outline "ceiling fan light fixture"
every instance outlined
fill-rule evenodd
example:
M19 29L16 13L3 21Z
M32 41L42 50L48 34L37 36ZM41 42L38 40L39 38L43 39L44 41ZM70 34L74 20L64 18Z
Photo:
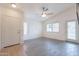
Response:
M46 14L43 14L42 17L46 17Z
M46 17L46 14L44 13L43 12L42 17Z
M15 5L14 3L10 5L14 8L16 7L16 4Z

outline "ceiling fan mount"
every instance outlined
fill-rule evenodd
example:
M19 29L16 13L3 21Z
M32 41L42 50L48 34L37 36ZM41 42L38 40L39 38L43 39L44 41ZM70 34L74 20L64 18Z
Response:
M43 6L43 11L48 11L48 8L44 7Z

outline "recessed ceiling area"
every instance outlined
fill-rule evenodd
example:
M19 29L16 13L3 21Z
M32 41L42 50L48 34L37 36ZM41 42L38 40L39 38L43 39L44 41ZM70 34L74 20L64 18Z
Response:
M70 7L75 5L75 3L35 3L37 4L33 3L35 4L31 3L29 4L22 4L23 8L24 6L25 13L25 17L35 20L41 20L46 19L50 16L53 16L57 14ZM45 18L41 17L42 12L42 10L43 12L42 7L44 7L48 8L48 11L46 12L50 13L54 13L51 15L49 15Z

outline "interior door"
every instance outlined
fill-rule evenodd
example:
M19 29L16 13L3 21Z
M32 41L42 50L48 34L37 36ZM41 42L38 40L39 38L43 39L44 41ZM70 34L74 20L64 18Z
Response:
M17 17L4 16L2 20L3 24L2 22L2 33L3 31L2 36L2 46L5 47L16 44L20 43L20 19L16 18Z
M75 42L79 41L77 39L78 34L77 36L77 21L72 21L74 20L70 21L69 21L66 23L67 27L66 26L67 30L67 33L66 38L67 36L67 41Z

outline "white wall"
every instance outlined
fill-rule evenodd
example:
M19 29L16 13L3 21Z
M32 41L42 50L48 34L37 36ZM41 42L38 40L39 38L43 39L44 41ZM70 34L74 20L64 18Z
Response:
M62 12L55 16L54 16L43 22L43 31L42 35L45 37L51 38L54 39L62 40L66 40L66 33L67 35L66 28L66 22L72 20L76 20L77 22L76 15L76 10L75 5ZM53 23L54 22L59 22L60 24L60 29L58 30L61 30L57 33L48 33L46 30L46 24L49 23Z
M0 9L0 49L1 47L1 7Z
M33 13L36 11L30 10L32 11L28 10L25 10L24 15L24 22L28 23L27 24L27 33L28 34L24 35L24 40L33 39L40 37L41 37L42 31L42 25L41 21L38 20L40 19L37 14Z
M32 39L37 38L41 36L41 32L42 28L41 29L42 25L41 27L41 22L35 21L28 21L27 24L27 33L25 37L26 41L28 39Z

